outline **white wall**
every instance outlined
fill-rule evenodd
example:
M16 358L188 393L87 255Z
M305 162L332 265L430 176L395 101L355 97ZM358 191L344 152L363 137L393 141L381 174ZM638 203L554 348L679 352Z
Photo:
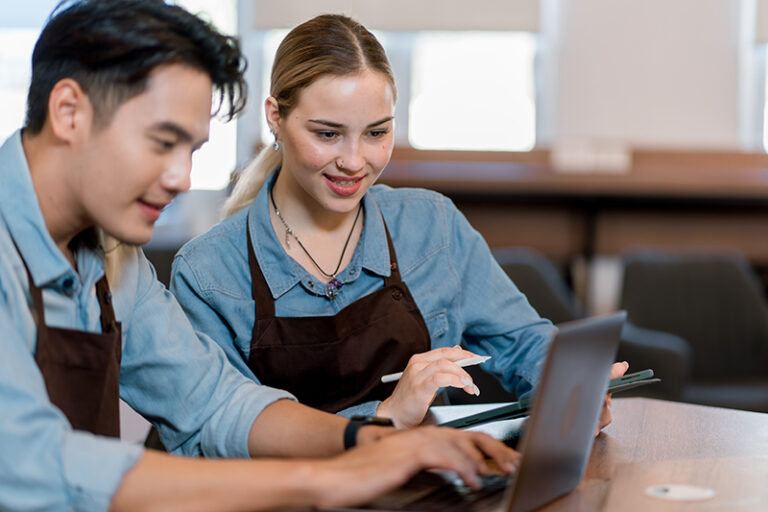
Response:
M550 136L553 140L592 139L624 142L631 146L690 148L758 149L762 95L760 88L758 48L754 43L755 2L746 0L560 0L550 3L558 10L552 22L543 26L544 36L557 40L550 56L555 59L556 85L550 96L541 97L540 102L556 104Z

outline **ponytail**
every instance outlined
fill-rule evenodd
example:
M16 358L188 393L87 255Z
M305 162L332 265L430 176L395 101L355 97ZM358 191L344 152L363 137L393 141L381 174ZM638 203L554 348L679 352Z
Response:
M272 146L268 145L262 149L256 157L241 173L230 196L226 200L222 209L222 217L228 217L249 205L258 194L260 190L273 170L280 166L282 162L282 152L273 150Z

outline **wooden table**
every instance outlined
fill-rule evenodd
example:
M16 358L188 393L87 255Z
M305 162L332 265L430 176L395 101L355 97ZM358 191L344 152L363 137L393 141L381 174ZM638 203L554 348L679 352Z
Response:
M768 414L750 412L641 398L613 398L613 421L596 439L584 478L575 490L540 509L548 512L641 511L768 511ZM714 490L715 496L705 501L671 501L647 496L644 491L650 486L684 484ZM488 404L432 408L439 422L490 408ZM475 428L501 439L518 426L521 419L494 423Z
M545 507L545 511L593 511L597 510L631 512L636 511L696 510L717 511L768 511L768 414L750 412L639 398L613 399L613 421L596 439L585 477L576 490ZM685 484L714 489L715 497L705 501L674 502L646 496L644 490L658 484Z

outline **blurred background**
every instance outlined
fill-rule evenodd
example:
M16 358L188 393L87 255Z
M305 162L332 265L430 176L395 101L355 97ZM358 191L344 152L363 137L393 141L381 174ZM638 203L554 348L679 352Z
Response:
M275 49L290 27L323 12L348 13L373 31L387 50L397 78L396 149L381 181L396 186L428 187L450 196L489 243L510 274L541 313L557 322L626 308L630 322L621 350L636 370L653 366L666 385L650 393L663 398L768 411L768 167L766 117L768 0L386 0L178 0L180 4L214 22L223 31L239 35L249 59L250 107L236 123L212 122L211 141L194 157L193 192L179 198L160 218L154 239L145 247L162 280L167 281L173 254L184 242L218 222L220 205L234 176L270 138L263 120L263 101L268 95L269 73ZM55 0L28 0L3 9L0 21L0 140L22 124L32 46Z

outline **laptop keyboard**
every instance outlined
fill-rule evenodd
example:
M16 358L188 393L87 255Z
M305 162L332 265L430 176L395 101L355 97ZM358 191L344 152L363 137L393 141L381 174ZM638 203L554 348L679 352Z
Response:
M412 502L403 504L400 510L440 511L465 510L471 504L473 509L482 502L489 501L497 502L509 481L509 476L501 474L494 474L481 477L482 489L474 490L462 485L458 486L447 482L435 488L430 492Z

